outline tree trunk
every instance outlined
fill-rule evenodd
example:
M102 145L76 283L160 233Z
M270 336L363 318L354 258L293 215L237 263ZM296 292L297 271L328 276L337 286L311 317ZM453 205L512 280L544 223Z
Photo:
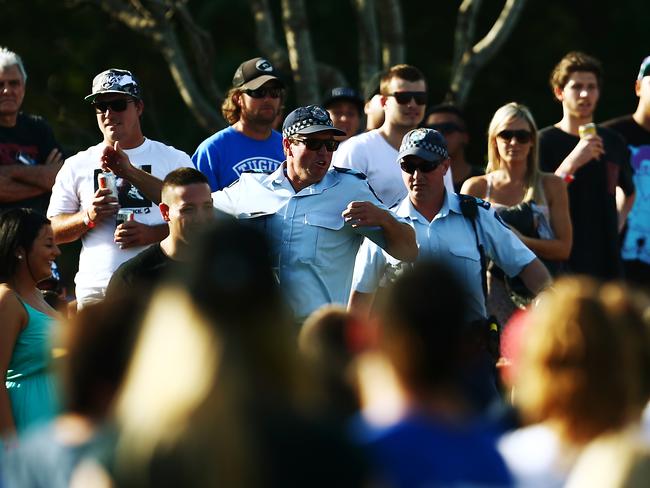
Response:
M289 56L290 63L292 70L297 102L300 105L307 105L317 103L320 97L316 66L306 14L304 0L282 0L283 21Z
M369 80L376 72L380 70L379 43L379 35L376 18L376 7L375 0L353 0L352 3L356 11L357 28L359 35L358 43L359 59L359 84L361 92L365 91L365 88Z
M404 63L406 58L404 40L404 31L402 9L400 0L378 0L378 6L380 14L380 21L382 52L382 58L383 68L387 69L394 65Z

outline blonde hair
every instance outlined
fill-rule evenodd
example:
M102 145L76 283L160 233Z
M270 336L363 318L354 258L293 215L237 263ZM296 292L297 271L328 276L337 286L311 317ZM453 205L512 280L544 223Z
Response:
M501 158L499 154L496 139L503 126L507 123L517 119L524 120L530 126L532 144L528 155L526 173L526 192L523 201L529 201L533 200L538 204L542 205L546 203L541 180L541 173L539 168L538 143L538 130L536 124L530 111L525 105L514 102L511 102L497 109L490 122L488 132L488 145L487 149L488 157L488 162L485 173L489 173L501 169Z
M644 323L641 309L634 300L635 295L622 285L612 283L602 285L588 277L567 277L559 280L551 291L545 293L531 316L516 385L517 401L528 421L553 421L563 439L575 443L584 443L607 431L620 428L639 414L648 397L644 368L647 368L648 346L648 331Z

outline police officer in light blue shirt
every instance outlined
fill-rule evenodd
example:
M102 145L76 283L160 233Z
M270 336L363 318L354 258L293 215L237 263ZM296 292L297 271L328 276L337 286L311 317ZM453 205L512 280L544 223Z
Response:
M395 211L396 215L406 220L415 229L419 252L418 259L438 259L448 265L457 275L468 291L470 306L466 316L469 322L487 318L482 281L483 270L480 257L479 244L483 247L484 253L510 276L519 275L530 290L536 293L549 283L550 277L545 267L500 219L488 203L446 191L442 178L449 167L450 161L444 137L434 129L414 129L406 134L403 140L398 157L408 194ZM369 313L374 293L382 281L390 281L405 263L386 254L373 243L366 240L358 255L355 267L350 304L352 310L364 315ZM472 205L476 215L473 220L462 212L463 200Z
M363 174L348 169L330 168L332 156L338 145L333 136L346 134L333 127L329 114L319 106L299 107L288 115L283 124L283 147L286 159L274 173L246 173L235 183L222 191L212 193L215 207L259 227L270 240L277 275L298 320L302 320L321 305L328 303L346 303L349 295L355 257L364 235L397 259L412 260L418 255L413 229L405 223L399 222L374 194Z

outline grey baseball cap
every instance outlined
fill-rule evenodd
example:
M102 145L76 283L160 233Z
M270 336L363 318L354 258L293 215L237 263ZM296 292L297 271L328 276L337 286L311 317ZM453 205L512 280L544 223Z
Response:
M425 128L420 128L409 131L403 138L398 155L398 160L409 155L415 155L427 161L441 161L449 158L446 141L442 134L436 130Z

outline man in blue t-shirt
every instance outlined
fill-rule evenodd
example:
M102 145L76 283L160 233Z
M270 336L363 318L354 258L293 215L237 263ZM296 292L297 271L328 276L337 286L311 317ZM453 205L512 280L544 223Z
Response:
M243 63L239 66L233 78L233 85L226 96L222 106L222 113L231 126L214 134L200 144L192 157L193 164L208 178L212 191L221 190L237 180L244 171L257 170L272 172L277 169L284 159L282 144L282 136L271 127L281 111L284 98L284 85L274 68L265 58L254 58Z

